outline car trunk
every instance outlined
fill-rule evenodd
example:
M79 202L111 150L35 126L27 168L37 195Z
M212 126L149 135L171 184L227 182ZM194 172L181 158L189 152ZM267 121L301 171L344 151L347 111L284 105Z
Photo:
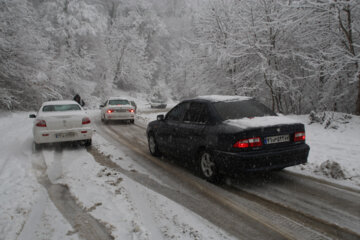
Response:
M108 109L112 109L116 112L126 112L130 109L135 109L132 106L128 105L112 105L108 107Z
M62 129L68 130L76 128L81 128L82 126L82 120L85 116L82 114L74 114L74 112L69 113L63 112L61 114L51 115L49 115L43 118L46 121L47 129L52 130L64 130Z
M252 151L268 149L270 150L273 149L285 147L301 143L302 142L294 142L294 136L296 132L304 132L304 124L280 124L282 125L277 125L265 127L253 128L238 131L237 133L225 134L228 136L223 136L226 143L227 144L223 146L229 150L234 152L243 151ZM262 147L257 147L242 149L233 148L232 146L238 141L244 139L255 138L260 136L262 144Z

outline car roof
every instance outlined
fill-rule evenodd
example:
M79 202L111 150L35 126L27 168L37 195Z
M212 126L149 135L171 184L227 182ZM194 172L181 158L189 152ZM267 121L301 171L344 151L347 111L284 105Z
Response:
M216 102L225 102L240 101L244 101L252 99L251 97L243 96L225 95L205 95L203 96L199 96L192 99L187 99L190 101L196 100L199 101Z
M129 101L127 98L121 97L109 97L108 101L109 100L128 100Z
M71 100L57 100L55 101L48 101L43 103L42 105L54 105L69 104L79 104L75 101Z

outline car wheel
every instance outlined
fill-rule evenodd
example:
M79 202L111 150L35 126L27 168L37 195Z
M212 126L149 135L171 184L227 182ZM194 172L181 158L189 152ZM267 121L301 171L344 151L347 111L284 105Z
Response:
M134 124L134 119L130 120L130 123L133 124Z
M103 120L104 124L108 124L108 121L105 117L105 115Z
M201 151L199 155L198 163L199 165L199 172L202 178L203 178L210 182L215 183L219 182L220 180L220 175L218 174L218 170L216 164L212 155L207 151Z
M275 172L281 171L286 167L279 167L271 170Z
M87 147L92 145L92 139L89 139L85 141L85 146Z
M149 133L148 140L148 144L149 150L151 154L151 155L156 156L160 156L161 154L158 148L158 146L155 139L154 135L151 133L150 135Z

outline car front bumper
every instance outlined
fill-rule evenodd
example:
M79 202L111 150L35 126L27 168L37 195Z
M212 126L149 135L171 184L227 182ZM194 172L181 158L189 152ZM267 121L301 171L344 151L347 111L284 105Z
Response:
M220 172L233 175L242 172L268 171L306 163L308 155L310 148L307 144L300 144L302 145L293 146L285 148L262 151L242 152L237 153L220 151L214 150L214 156L216 160L216 163L219 168Z
M42 143L47 143L64 142L77 141L88 140L92 138L93 133L93 129L91 128L75 128L77 129L56 130L40 130L34 131L34 140L37 144Z

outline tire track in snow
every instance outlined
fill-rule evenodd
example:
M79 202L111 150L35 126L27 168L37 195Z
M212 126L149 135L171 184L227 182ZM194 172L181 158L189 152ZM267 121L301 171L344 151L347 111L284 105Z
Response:
M315 219L302 215L299 217L299 212L292 212L292 215L296 215L295 221L282 214L283 212L277 204L274 208L274 202L272 205L274 212L269 211L269 202L264 202L263 198L245 198L241 195L242 199L260 203L261 205L254 207L247 204L246 209L233 202L231 196L225 200L225 204L231 208L242 213L245 213L254 219L265 225L271 229L279 233L284 237L288 239L298 239L300 234L302 239L326 239L338 236L340 228L335 228L333 232L328 230L334 225L328 226L328 224L322 225ZM107 126L104 130L109 129L108 134L115 134L118 141L149 160L153 159L152 157L140 150L135 146L145 145L139 138L142 134L135 130L136 126L131 126L127 129L115 126ZM356 239L356 233L355 235L351 232L341 229L341 236L346 236L347 239ZM311 225L303 226L303 219L309 220L310 219L314 221L311 223L317 223L317 225L321 225L319 228L313 228ZM216 199L220 202L224 202L224 198L205 191L211 197ZM129 136L130 132L134 133L133 137ZM199 188L203 190L203 186L195 186ZM197 185L194 182L193 185Z
M56 174L52 178L56 179L62 172L62 166L60 172L54 168L61 166L62 150L55 152L55 158L54 162L58 162L52 165L53 170L48 170L46 164L46 160L41 152L33 154L32 161L33 169L38 173L37 176L38 182L46 189L50 199L59 211L74 229L72 233L78 233L81 239L92 240L112 240L114 239L103 225L100 223L85 210L76 204L76 199L71 195L67 185L57 184L53 184L50 180L48 175L49 171ZM34 226L34 223L30 224Z

